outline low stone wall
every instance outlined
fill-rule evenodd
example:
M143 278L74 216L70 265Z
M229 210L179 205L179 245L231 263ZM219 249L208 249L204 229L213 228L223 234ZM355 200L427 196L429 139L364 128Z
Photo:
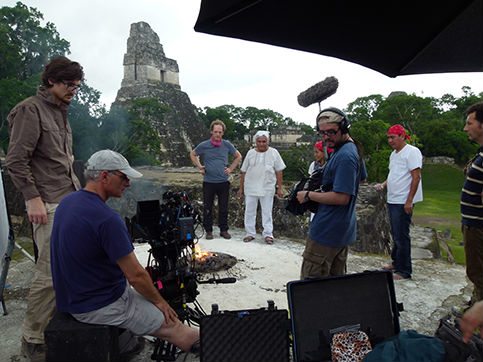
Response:
M455 162L453 158L444 156L437 156L435 157L425 157L424 159L424 163L427 164L440 164L451 165L455 165Z
M136 212L136 201L145 200L161 199L164 192L169 190L174 191L185 191L189 194L192 204L202 212L202 176L197 169L188 167L175 169L164 169L156 167L143 167L138 169L144 174L143 179L134 180L131 187L125 191L122 199L112 199L108 202L110 206L120 212L122 216L133 216ZM377 192L373 184L367 184L360 187L356 208L358 227L356 242L351 245L351 250L378 254L386 254L391 239L385 192ZM284 236L304 242L308 232L309 224L309 212L302 216L295 216L285 210L285 200L275 197L273 209L274 237ZM229 226L244 228L244 199L237 196L237 192L239 185L239 175L233 175L231 179L229 218ZM260 210L258 210L257 221L257 233L262 231ZM286 195L291 187L292 183L285 183L284 187ZM217 218L217 202L215 198L215 227Z
M164 191L187 191L193 205L202 212L202 177L198 170L190 167L173 169L167 169L159 167L140 167L139 170L145 175L142 179L132 180L132 185L124 191L124 196L120 199L110 199L107 203L124 217L131 217L136 214L137 202L144 200L161 200ZM387 246L390 241L390 229L386 204L385 193L377 192L372 184L361 185L356 206L358 228L356 242L350 246L352 250L379 254L387 254ZM275 196L273 212L274 232L275 237L284 236L304 242L308 232L309 224L309 212L302 216L294 216L285 210L285 199L279 199ZM16 236L30 235L30 226L26 216L23 198L13 185L9 179L8 174L4 174L10 213L14 224ZM244 228L244 199L237 196L237 192L239 185L239 175L234 175L231 180L232 185L230 193L229 224L233 227ZM257 216L257 231L261 231L260 209ZM289 182L284 185L287 194L292 186ZM215 199L215 216L217 216L217 205Z

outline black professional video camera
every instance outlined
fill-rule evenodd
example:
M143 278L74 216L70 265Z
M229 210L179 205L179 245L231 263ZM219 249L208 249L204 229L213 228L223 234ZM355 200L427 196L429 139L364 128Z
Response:
M151 248L146 268L155 286L163 297L178 314L182 321L190 318L186 313L186 303L194 302L198 293L197 288L196 275L193 269L193 257L194 247L199 237L196 232L202 233L200 214L190 202L188 195L184 192L178 192L168 191L163 194L162 201L157 200L139 201L137 205L137 213L133 218L125 220L133 242L148 242Z
M136 215L130 219L126 217L126 223L133 242L147 242L151 247L146 268L155 286L163 297L175 311L183 323L198 325L202 316L206 314L200 304L195 300L198 293L197 283L234 283L236 278L212 278L201 282L194 270L194 261L195 245L203 232L201 216L197 209L192 205L186 193L168 191L163 194L162 200L138 201ZM177 352L174 346L157 338L151 359L158 361L175 361ZM186 303L192 303L193 307L189 307Z

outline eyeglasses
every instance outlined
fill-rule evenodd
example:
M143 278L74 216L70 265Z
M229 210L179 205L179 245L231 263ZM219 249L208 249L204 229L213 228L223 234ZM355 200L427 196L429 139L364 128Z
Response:
M126 175L119 171L110 171L109 173L113 175L117 176L123 181L127 183L131 182L130 181L130 180Z
M78 85L68 82L61 81L61 83L65 86L68 91L77 91L79 90L81 85L80 84Z
M339 127L338 129L334 130L336 129L330 129L326 131L320 131L319 129L319 135L324 136L334 136L340 129Z

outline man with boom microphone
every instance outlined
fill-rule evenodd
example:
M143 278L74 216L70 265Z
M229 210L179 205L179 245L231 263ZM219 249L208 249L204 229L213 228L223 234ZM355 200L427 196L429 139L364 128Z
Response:
M348 245L354 242L356 237L356 219L355 208L359 184L368 177L362 157L362 147L351 138L349 133L350 121L342 111L336 108L328 108L320 111L316 118L316 131L323 137L326 147L335 149L325 167L322 182L328 192L301 191L297 193L297 199L301 204L310 200L319 203L318 208L310 224L309 233L303 255L303 262L301 272L301 280L310 277L322 277L345 274L348 249ZM319 103L329 97L337 91L339 81L334 77L329 77L309 88L298 96L298 101L301 106L306 107L314 103Z

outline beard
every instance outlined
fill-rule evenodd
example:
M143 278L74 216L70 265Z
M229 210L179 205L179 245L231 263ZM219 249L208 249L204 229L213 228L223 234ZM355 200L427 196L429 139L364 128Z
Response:
M66 97L68 96L65 96L60 100L64 103L68 105L70 105L71 102L73 98L73 96L72 96L69 98Z

